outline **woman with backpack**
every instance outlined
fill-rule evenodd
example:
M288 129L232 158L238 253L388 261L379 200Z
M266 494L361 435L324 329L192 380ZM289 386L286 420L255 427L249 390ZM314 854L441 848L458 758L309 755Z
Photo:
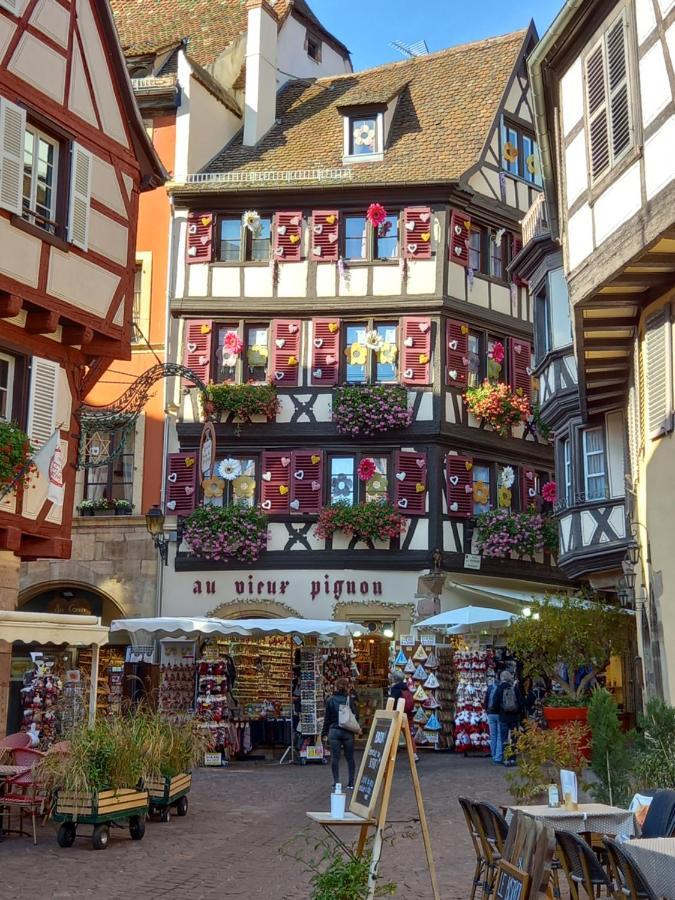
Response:
M335 693L327 700L322 733L322 738L328 738L331 756L331 765L334 785L340 782L339 772L340 754L343 749L348 767L348 789L353 789L355 776L354 747L354 737L362 731L358 722L358 709L352 696L348 681L344 678L338 678L335 683Z
M513 674L506 669L500 673L500 682L492 705L499 714L499 721L502 751L505 766L515 766L515 760L506 752L510 745L510 734L520 726L525 705L524 699L519 686L515 683Z

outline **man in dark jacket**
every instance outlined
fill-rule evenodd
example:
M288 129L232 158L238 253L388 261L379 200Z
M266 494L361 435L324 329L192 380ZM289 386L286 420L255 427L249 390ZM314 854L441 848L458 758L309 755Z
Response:
M358 710L350 690L348 681L343 678L337 678L335 685L335 693L327 700L322 733L322 739L328 737L330 747L332 772L334 785L340 782L339 771L340 753L343 749L347 761L349 782L347 788L353 790L355 775L354 748L354 733L339 726L339 707L348 704L354 716L358 719Z
M515 683L513 674L508 670L504 670L500 675L500 682L493 701L493 710L498 713L500 730L502 753L505 766L515 766L514 758L508 754L506 749L510 747L510 738L513 731L518 728L521 722L525 705L524 699L519 686Z

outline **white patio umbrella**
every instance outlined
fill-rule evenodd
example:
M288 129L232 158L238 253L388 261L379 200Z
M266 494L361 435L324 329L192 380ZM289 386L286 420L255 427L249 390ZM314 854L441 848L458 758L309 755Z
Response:
M467 606L447 611L415 624L416 629L435 627L468 626L479 626L487 623L508 622L511 618L518 617L515 613L492 608L472 606Z

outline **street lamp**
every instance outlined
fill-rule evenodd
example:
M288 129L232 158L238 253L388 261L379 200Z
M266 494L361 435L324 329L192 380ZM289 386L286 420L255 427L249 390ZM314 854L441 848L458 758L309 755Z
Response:
M628 546L625 557L625 561L634 567L638 564L640 556L640 548L637 542L631 542Z
M169 544L164 535L164 530L165 516L161 509L158 505L153 505L146 514L145 518L147 531L153 539L154 546L159 551L160 557L165 566L168 562L168 548Z

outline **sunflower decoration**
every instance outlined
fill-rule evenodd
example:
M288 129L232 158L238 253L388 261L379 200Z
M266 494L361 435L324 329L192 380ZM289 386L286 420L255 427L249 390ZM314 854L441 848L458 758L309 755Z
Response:
M203 479L202 484L203 495L205 499L216 499L222 497L224 492L225 482L223 478L211 477Z
M503 155L504 159L508 162L513 162L517 159L519 154L516 146L512 142L506 141L503 147Z
M217 467L217 471L220 476L227 481L233 481L241 475L241 464L238 460L231 458L226 458L219 463Z
M347 349L348 361L350 365L357 365L361 366L366 364L367 358L367 347L359 342L354 342Z
M261 219L259 213L253 210L247 210L242 217L242 225L249 230L253 236L257 236L260 232L262 228Z
M374 124L366 120L361 120L354 123L352 135L354 146L363 147L374 149L376 133Z
M476 503L484 505L489 503L489 485L482 481L476 481L473 485L473 498Z
M390 342L384 342L378 354L378 360L380 364L385 364L394 365L397 357L397 348L395 344Z
M528 155L526 159L526 165L527 169L530 174L535 175L539 174L540 169L539 160L537 154L532 154Z
M512 493L511 489L504 486L498 486L498 506L501 508L510 508L512 503Z
M249 475L240 475L233 480L233 493L235 500L240 501L244 500L247 501L253 499L255 488L255 479Z
M374 329L367 332L365 336L365 346L370 350L379 352L383 346L384 342L382 336Z

